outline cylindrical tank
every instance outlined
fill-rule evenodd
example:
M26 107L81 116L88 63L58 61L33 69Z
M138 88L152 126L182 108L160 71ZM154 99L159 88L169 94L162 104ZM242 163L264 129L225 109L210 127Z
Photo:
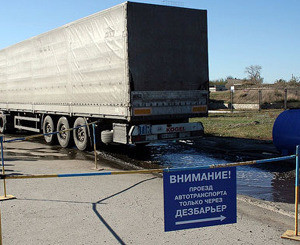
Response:
M273 130L273 142L276 148L284 155L293 154L295 153L296 145L300 145L300 109L294 109L290 110L287 110L281 113L277 118L274 123Z

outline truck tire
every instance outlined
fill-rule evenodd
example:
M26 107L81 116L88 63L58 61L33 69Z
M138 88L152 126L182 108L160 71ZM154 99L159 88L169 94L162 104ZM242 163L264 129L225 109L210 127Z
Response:
M72 141L71 136L72 135L71 131L65 131L67 132L58 133L57 136L58 141L61 147L66 148L70 145L71 141ZM69 123L67 118L65 117L60 117L57 124L57 131L61 131L70 129Z
M77 128L73 130L73 134L74 142L77 148L82 151L88 149L89 145L89 138L87 126L82 127L78 128L77 127L81 126L86 124L86 120L84 118L80 117L79 117L75 120L73 128Z
M52 133L55 131L54 123L52 117L48 115L44 118L43 122L43 126L42 131L43 129L43 134L47 134ZM56 137L58 137L54 134L50 134L52 135L44 135L44 138L47 144L53 145L56 141Z

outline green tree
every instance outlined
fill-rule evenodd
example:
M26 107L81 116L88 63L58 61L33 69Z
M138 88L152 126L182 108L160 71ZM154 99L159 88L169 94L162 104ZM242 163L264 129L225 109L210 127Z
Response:
M274 82L274 86L278 88L282 88L287 86L287 81L281 78L279 79L278 79Z
M299 83L300 81L299 77L292 76L292 78L288 81L288 85L292 87L295 87L300 85Z
M222 78L221 79L217 79L217 80L210 81L210 85L225 85L227 82L228 81Z

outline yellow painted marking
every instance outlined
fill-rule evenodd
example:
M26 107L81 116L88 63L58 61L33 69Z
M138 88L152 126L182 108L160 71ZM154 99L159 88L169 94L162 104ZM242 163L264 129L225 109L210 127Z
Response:
M17 175L5 176L5 179L22 179L37 178L54 178L59 176L56 174L54 175Z
M295 235L295 231L293 230L288 230L280 237L282 238L289 239L293 240L300 241L300 234L299 232L297 236Z
M228 167L241 166L248 165L257 164L257 162L255 161L247 161L245 162L230 163L226 164L219 164L211 165L210 168L217 168Z
M111 175L131 174L144 174L159 173L163 173L163 169L155 169L151 170L133 170L123 171L107 172ZM56 174L52 174L54 175L12 175L4 176L4 179L23 179L40 178L50 178L61 177ZM72 177L85 177L83 176L69 176ZM105 172L103 172L103 175L105 175Z
M163 173L163 169L154 169L152 170L137 170L123 171L119 171L111 172L111 175L129 174L144 174L159 173Z
M130 170L122 171L102 172L101 176L102 175L112 175L131 174L145 174L158 173L162 173L166 170L168 173L168 169L148 169L144 170ZM85 176L75 176L78 174L74 174L74 176L60 176L65 174L52 174L44 175L46 174L42 174L40 175L4 175L3 174L2 179L19 179L40 178L45 178L66 177L83 177ZM223 164L219 164L207 166L208 170L210 167L211 169L215 168L228 167L239 166L255 164L258 162L256 161L245 161L247 162L242 162ZM87 177L92 175L88 175L85 177ZM87 173L85 174L90 174L88 173Z
M298 210L299 194L299 186L296 186L295 189L295 230L294 234L298 234Z
M0 212L0 245L2 245L3 244L2 239L2 231L1 218L1 210Z
M0 196L0 201L3 201L12 199L16 199L16 197L12 195L8 195L4 196Z

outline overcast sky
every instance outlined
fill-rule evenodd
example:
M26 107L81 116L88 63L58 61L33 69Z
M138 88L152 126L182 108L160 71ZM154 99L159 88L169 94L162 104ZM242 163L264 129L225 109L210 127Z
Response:
M300 77L300 0L253 0L249 1L241 0L178 0L172 1L164 0L152 1L134 1L158 4L165 4L191 8L208 9L209 58L210 80L224 78L230 75L237 78L243 78L247 75L244 72L246 66L253 65L261 65L264 82L271 83L280 78L289 80L292 75ZM1 0L0 11L0 49L55 28L75 20L102 10L123 2L118 0L53 0L49 1L35 0L27 0L9 1Z

